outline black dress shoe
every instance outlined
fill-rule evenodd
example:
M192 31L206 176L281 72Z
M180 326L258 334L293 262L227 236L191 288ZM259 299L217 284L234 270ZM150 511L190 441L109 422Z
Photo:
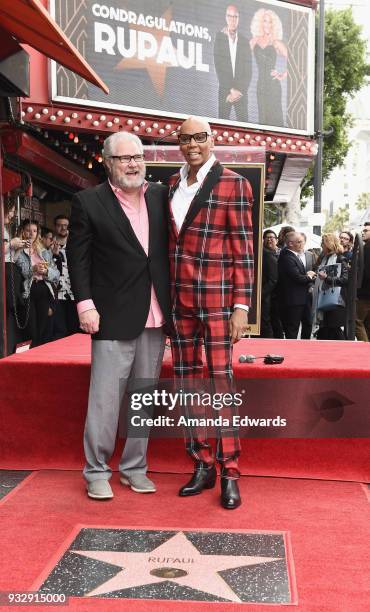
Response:
M179 491L179 496L188 496L197 495L201 493L205 489L212 489L215 485L217 474L215 466L209 467L204 463L197 463L194 473L190 481L182 487Z
M225 477L221 477L221 505L226 509L235 509L241 505L241 499L237 480Z

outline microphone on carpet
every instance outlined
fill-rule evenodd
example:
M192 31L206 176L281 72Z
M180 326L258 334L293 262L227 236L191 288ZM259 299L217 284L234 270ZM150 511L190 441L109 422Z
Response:
M239 360L240 363L254 363L256 359L257 358L253 355L240 355Z
M256 359L263 359L265 364L279 364L283 363L284 359L284 357L280 355L266 354L268 355L257 357L253 355L240 355L239 360L240 363L254 363Z

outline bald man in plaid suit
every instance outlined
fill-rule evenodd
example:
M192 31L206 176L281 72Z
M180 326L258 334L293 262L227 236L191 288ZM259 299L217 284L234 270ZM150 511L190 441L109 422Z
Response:
M170 180L170 264L173 299L173 322L175 331L172 340L172 349L175 377L185 382L193 381L196 389L196 379L203 377L202 342L205 349L207 364L213 391L229 393L232 388L232 345L240 339L248 326L248 313L253 285L253 242L251 216L252 190L248 181L220 164L213 155L214 141L209 124L201 118L189 117L181 126L178 137L181 151L187 163ZM221 505L228 509L237 508L241 503L238 485L240 444L238 429L232 424L233 407L223 406L220 414L229 420L231 426L218 429L216 460L221 464ZM216 484L215 459L205 431L198 427L187 429L186 449L195 462L194 473L190 481L179 490L180 496L196 495ZM200 416L202 411L199 406L191 416Z

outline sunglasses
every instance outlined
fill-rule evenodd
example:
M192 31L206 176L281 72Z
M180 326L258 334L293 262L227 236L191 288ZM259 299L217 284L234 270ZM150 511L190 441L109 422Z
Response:
M192 139L197 143L205 143L207 140L208 136L212 136L205 131L193 134L179 134L178 136L178 140L181 145L190 144Z

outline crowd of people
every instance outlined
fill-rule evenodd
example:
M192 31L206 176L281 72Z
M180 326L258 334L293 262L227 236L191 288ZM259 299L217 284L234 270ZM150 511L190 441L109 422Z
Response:
M298 232L291 226L283 226L278 235L268 228L263 234L262 287L261 312L261 336L266 338L307 339L314 337L320 340L344 340L348 338L347 334L348 312L355 312L355 333L357 340L369 342L370 338L370 222L365 222L362 230L363 254L356 263L356 277L357 291L348 291L350 274L354 272L352 262L354 243L354 235L345 229L339 233L326 233L322 235L321 249L306 249L306 237L304 233Z
M68 236L69 218L65 215L59 215L54 218L54 230L41 226L36 220L24 219L17 231L15 236L11 238L11 228L15 213L15 203L10 200L6 205L4 218L5 226L6 301L7 319L7 354L14 353L16 345L30 340L33 347L76 333L80 331L76 306L70 284L66 255L66 245Z

